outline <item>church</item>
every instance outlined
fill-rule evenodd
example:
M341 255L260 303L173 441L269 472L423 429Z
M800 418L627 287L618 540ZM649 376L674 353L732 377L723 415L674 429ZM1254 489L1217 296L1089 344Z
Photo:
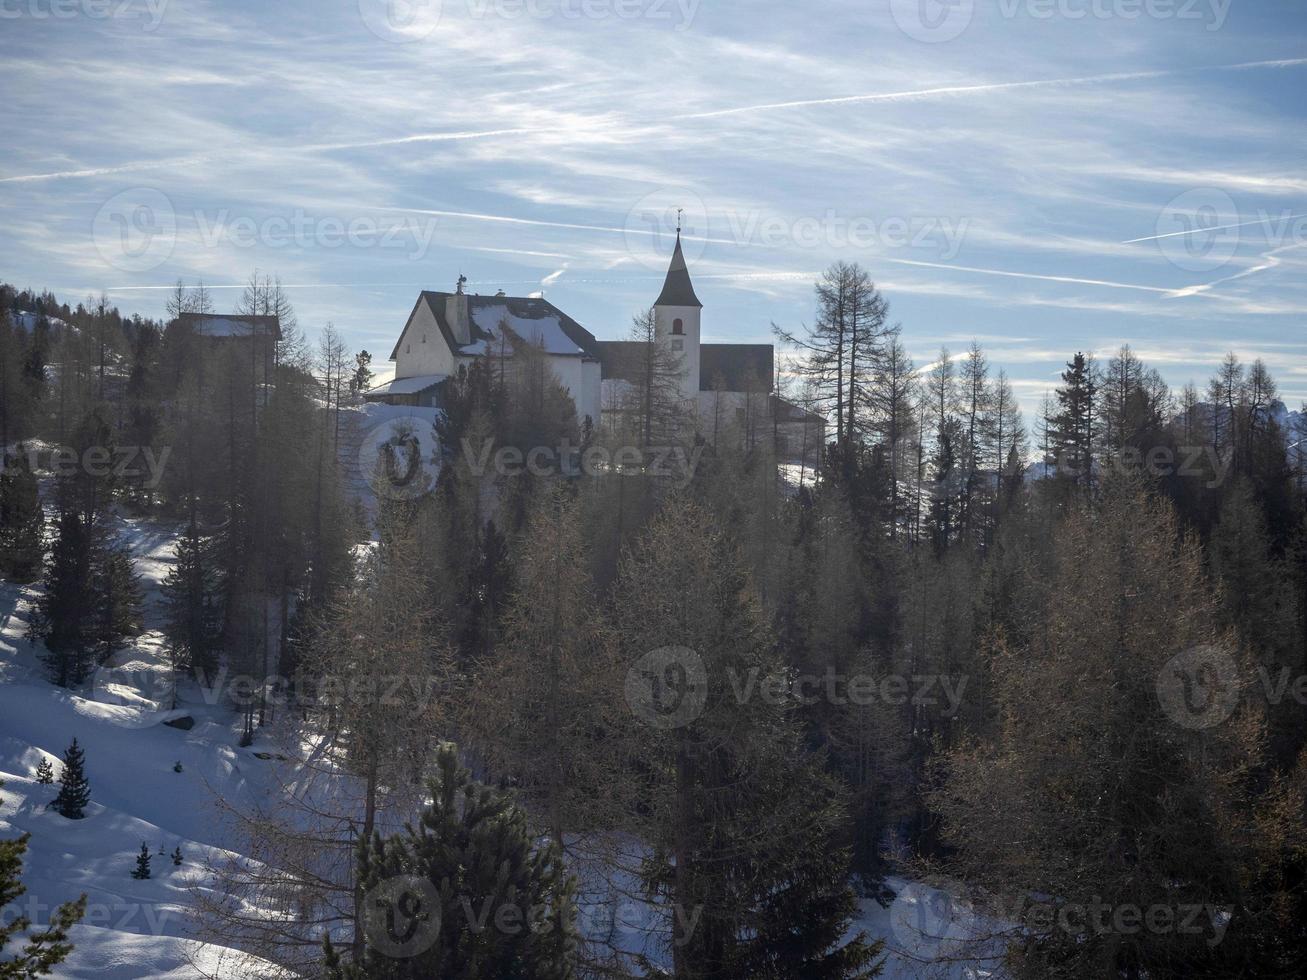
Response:
M509 297L502 292L486 296L467 293L461 276L455 292L422 291L389 357L395 364L395 379L365 393L366 400L398 405L440 406L443 384L463 366L490 355L500 356L516 342L530 343L543 353L557 380L572 396L580 422L588 418L596 428L621 411L631 387L629 374L641 341L601 339L542 297ZM823 418L776 395L776 390L774 345L701 343L703 307L692 282L678 233L663 287L653 306L655 343L669 351L666 363L678 365L681 404L700 435L710 440L722 432L747 433L747 439L771 438L780 460L815 461L825 440Z

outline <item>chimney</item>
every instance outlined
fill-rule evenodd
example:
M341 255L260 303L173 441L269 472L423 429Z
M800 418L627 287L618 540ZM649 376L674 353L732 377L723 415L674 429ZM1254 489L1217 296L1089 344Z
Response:
M471 336L468 309L467 296L462 289L467 277L460 275L457 284L457 289L455 293L447 296L445 307L445 317L458 344L463 345L471 343Z

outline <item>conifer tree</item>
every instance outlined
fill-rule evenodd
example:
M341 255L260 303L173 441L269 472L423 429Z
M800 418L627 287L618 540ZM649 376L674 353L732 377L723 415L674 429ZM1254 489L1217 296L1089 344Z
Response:
M862 936L843 942L855 906L847 880L849 854L836 840L846 814L838 793L802 749L791 700L765 696L783 676L774 640L737 553L709 515L693 501L670 496L625 562L616 589L614 614L632 670L628 675L628 702L644 727L632 751L647 781L632 820L652 850L639 871L649 890L671 906L673 971L678 980L766 976L865 977L877 975L879 946Z
M86 896L82 895L77 901L62 904L54 910L48 928L30 935L20 952L11 956L6 955L5 949L10 942L20 938L32 926L28 916L19 914L11 919L8 915L0 917L0 980L21 980L50 975L72 952L73 946L67 937L69 929L83 918L86 908ZM23 859L31 835L25 835L16 839L0 841L0 909L18 908L17 901L27 892L20 879Z
M1008 933L1006 966L1015 977L1084 976L1237 976L1202 969L1212 963L1213 936L1226 930L1216 911L1241 902L1237 870L1255 835L1245 824L1244 778L1257 761L1260 719L1238 701L1249 674L1230 633L1221 630L1196 540L1182 535L1168 504L1148 498L1139 479L1108 473L1099 513L1076 512L1057 530L1042 622L1019 644L996 635L989 653L998 724L990 737L956 746L941 759L932 805L945 819L945 839L955 850L958 877L991 890L1010 910L1018 895L1044 894L1054 911ZM1204 908L1210 912L1192 929L1115 929L1090 922L1094 908Z
M142 842L141 849L137 856L135 867L131 874L133 879L142 880L151 878L151 862L152 858L150 850L147 843Z
M209 671L212 667L221 629L220 593L221 585L214 553L209 540L201 533L194 517L178 541L173 565L162 586L165 614L164 632L167 637L174 671L186 669Z
M0 479L0 573L12 581L23 583L29 582L39 576L44 555L44 518L36 479L24 448L20 443L16 455L5 459Z
M86 525L73 509L62 509L58 517L57 530L45 576L44 590L29 625L29 637L44 639L48 653L43 657L57 685L67 687L81 683L90 671L93 657L95 609L92 586L94 539L98 530Z
M359 845L358 876L375 904L366 909L365 944L350 963L325 939L325 973L330 980L425 980L436 977L464 980L519 977L535 980L571 980L575 975L575 938L572 912L575 883L566 872L554 846L540 847L528 828L526 815L505 793L476 783L458 763L455 747L447 745L439 752L437 777L430 782L431 802L415 825L387 839L379 834ZM387 889L387 883L415 879L422 885L399 895ZM484 914L488 923L518 922L510 928L478 928L472 917ZM406 943L402 956L394 955Z
M139 576L135 571L132 558L125 544L101 541L96 551L93 567L93 601L97 604L94 624L95 638L99 647L98 661L103 664L113 652L121 648L129 638L139 635L143 628L143 592Z
M1062 375L1062 384L1055 392L1057 404L1056 412L1050 420L1050 436L1052 457L1044 461L1057 466L1057 476L1084 490L1093 485L1096 442L1099 426L1097 415L1097 378L1092 358L1077 352Z
M60 779L60 790L50 807L68 819L83 819L84 811L90 800L90 786L85 770L85 756L75 737L65 752Z
M171 856L174 867L181 867L183 863L184 859L180 846L176 846Z
M36 775L38 783L44 785L50 785L54 783L54 772L53 767L48 759L42 758L36 770Z

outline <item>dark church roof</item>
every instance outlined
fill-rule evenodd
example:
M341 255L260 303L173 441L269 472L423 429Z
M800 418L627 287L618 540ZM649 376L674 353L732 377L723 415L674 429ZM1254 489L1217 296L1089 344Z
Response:
M744 391L753 386L759 386L757 390L771 392L774 373L774 347L769 344L701 344L700 349L700 391L716 391L719 379L721 391ZM598 341L603 379L633 380L645 343L640 341Z
M655 302L655 306L703 307L694 291L682 249L678 229L675 247L662 291Z
M456 353L485 353L485 346L495 340L494 331L500 321L506 319L511 327L529 341L541 344L551 354L580 356L598 359L597 340L590 332L543 297L512 297L501 295L466 294L471 344L460 345L446 315L446 301L452 294L448 292L424 290L420 294L409 322L421 304L427 305L449 349ZM395 360L407 330L407 324L390 355L390 360Z

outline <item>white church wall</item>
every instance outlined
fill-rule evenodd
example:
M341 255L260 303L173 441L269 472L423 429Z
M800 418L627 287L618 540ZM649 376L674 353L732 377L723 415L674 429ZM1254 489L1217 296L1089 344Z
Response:
M590 363L579 357L549 356L549 365L561 385L566 388L576 405L578 421L583 420L588 413L597 421L599 417L600 391L600 372L598 363Z
M455 370L455 359L445 342L436 320L426 302L419 303L396 354L396 378L402 378L432 375L452 375Z

